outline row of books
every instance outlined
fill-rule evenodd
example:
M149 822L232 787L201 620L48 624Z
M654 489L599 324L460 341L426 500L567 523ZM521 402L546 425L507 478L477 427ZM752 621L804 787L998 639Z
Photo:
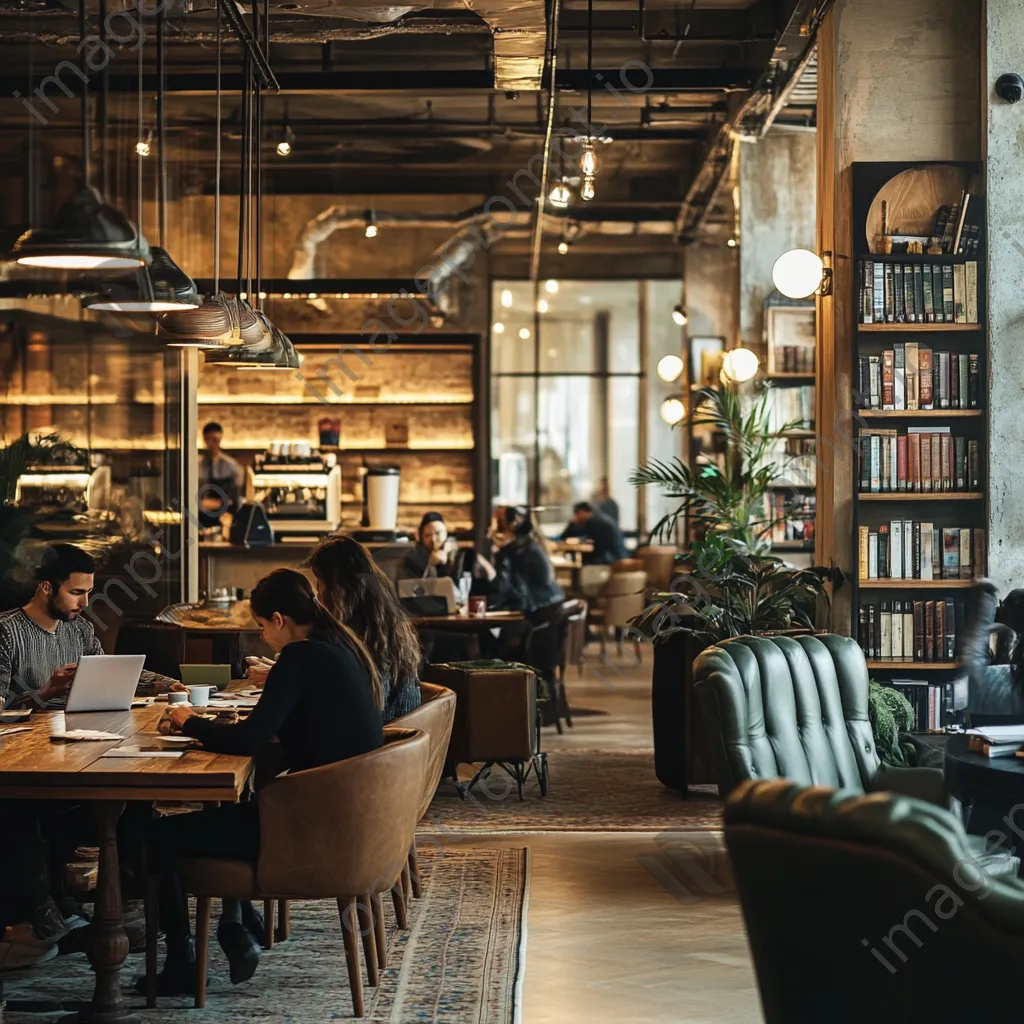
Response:
M868 526L859 526L859 577L862 581L875 579L968 580L983 572L985 563L985 529L978 527L937 527L930 523L907 520L894 520L875 529Z
M769 389L767 399L770 431L777 434L785 429L813 429L815 414L815 388L812 384L796 387L774 387Z
M974 261L950 265L888 263L866 260L861 265L860 322L864 324L883 323L962 323L975 324L979 322L978 294L978 263Z
M954 720L953 707L953 688L951 684L937 684L924 680L894 679L887 684L905 696L914 711L914 720L910 731L917 732L934 732L941 731Z
M858 612L858 641L867 659L891 662L922 662L951 661L955 659L957 638L962 632L967 602L948 600L900 600L861 605Z
M789 345L775 346L773 352L774 370L786 373L811 374L815 372L815 345Z
M859 435L860 457L859 489L863 493L905 492L909 493L980 492L980 442L976 439L952 435L949 427L908 428L904 433L893 429L863 429Z
M859 379L854 401L858 408L898 411L945 409L980 409L981 391L980 358L977 353L959 353L933 350L913 342L895 344L893 349L883 351L881 356L866 356L859 359Z
M772 543L795 541L811 542L814 538L814 523L816 512L816 495L812 493L802 494L795 499L791 493L781 490L775 490L767 493L764 499L764 520L772 524L770 536Z
M952 254L975 256L979 253L984 216L984 197L963 190L959 203L941 206L937 213L935 226L928 248L930 254Z

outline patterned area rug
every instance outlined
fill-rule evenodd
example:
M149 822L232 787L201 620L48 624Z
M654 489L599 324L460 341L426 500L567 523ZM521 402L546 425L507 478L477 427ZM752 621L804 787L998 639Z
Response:
M388 926L388 967L377 990L366 986L362 960L367 1024L514 1024L523 969L523 943L528 881L528 850L449 850L427 846L420 855L425 878L423 898L411 901L410 930L398 931L387 900L384 913ZM125 1004L149 1024L238 1024L244 1020L261 1024L315 1024L354 1019L336 904L330 901L292 903L290 938L265 954L253 981L231 987L226 962L214 938L211 942L210 978L206 1010L194 1010L191 999L162 999L157 1010L142 1010L143 1000L126 987ZM60 957L35 970L5 980L6 1015L0 1012L2 1024L41 1024L58 1020L59 1014L18 1013L9 1006L16 1001L63 998L65 1013L71 1001L89 999L93 979L84 954ZM133 954L122 972L126 983L143 972L143 954Z
M689 800L659 784L654 772L653 751L615 750L568 750L549 753L549 792L545 798L540 795L538 782L532 774L527 784L524 801L519 801L514 783L500 768L493 768L489 777L477 784L465 802L459 798L450 782L443 782L419 831L424 833L463 832L476 833L550 831L637 831L720 830L722 805L715 786L692 787ZM460 778L467 780L472 777L469 766L461 765Z

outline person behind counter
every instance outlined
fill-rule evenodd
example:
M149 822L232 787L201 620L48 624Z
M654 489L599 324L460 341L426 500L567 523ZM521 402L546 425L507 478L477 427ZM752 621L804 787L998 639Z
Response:
M170 706L166 712L173 725L214 752L254 757L278 736L287 769L294 774L378 749L383 743L383 690L379 675L366 646L315 597L310 583L302 573L282 567L262 578L251 592L251 610L266 643L279 654L260 699L247 720L229 726L202 720L190 707ZM257 801L162 817L151 823L147 836L151 862L160 873L160 922L167 944L167 956L157 986L163 994L194 992L195 954L190 928L187 897L176 869L177 859L194 856L255 862L259 857L260 833ZM233 984L249 979L259 963L259 950L237 915L234 921L222 919L217 937L229 960Z
M450 538L443 515L436 511L429 511L422 517L417 536L417 542L406 557L401 572L402 579L449 577L458 582L464 574L470 574L474 579L495 580L496 570L490 562L471 548L462 549Z
M64 704L74 676L78 660L84 655L100 655L104 652L91 623L84 613L94 586L96 560L90 555L73 544L55 544L45 548L32 576L36 585L34 595L23 607L0 613L0 708L31 705L60 707ZM177 681L145 670L141 675L137 691L140 696L184 689Z
M199 522L202 527L216 526L224 512L235 512L239 506L244 485L244 470L238 462L222 450L223 428L218 422L210 421L203 427L203 438L206 451L201 457L199 466L200 498Z
M317 596L331 613L354 632L366 646L379 672L384 693L383 720L385 724L412 711L420 704L419 678L422 653L420 639L400 603L393 583L362 544L347 535L326 538L309 557L309 566L317 580Z
M561 539L579 538L591 541L593 545L593 552L584 555L583 561L587 564L609 564L628 557L622 532L616 522L597 510L589 502L580 502L574 506L572 519L561 535Z

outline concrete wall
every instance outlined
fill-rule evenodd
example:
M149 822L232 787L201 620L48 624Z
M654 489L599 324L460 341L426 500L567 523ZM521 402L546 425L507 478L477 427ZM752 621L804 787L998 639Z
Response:
M774 289L771 276L772 268L779 255L793 248L815 249L817 171L816 162L816 137L813 132L772 129L760 143L744 143L740 145L739 170L740 192L740 330L744 345L760 352L764 334L763 301Z
M716 244L699 242L687 247L684 276L684 290L689 318L686 333L690 336L720 336L725 338L727 348L738 342L739 251L720 243Z
M1024 585L1024 478L1021 473L1021 454L1024 450L1024 416L1020 416L1024 391L1024 362L1021 358L1021 331L1024 320L1024 299L1019 285L1024 268L1024 175L1024 104L1010 105L996 97L993 86L1002 73L1021 70L1021 52L1024 47L1024 7L1019 0L988 0L985 48L986 61L984 106L986 111L989 247L988 313L989 317L989 378L988 399L990 439L989 462L989 574L1002 592Z

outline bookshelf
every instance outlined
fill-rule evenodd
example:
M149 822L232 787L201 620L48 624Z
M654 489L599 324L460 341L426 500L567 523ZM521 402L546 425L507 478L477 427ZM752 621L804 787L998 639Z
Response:
M926 719L917 726L924 729L956 722L952 685L959 672L956 651L970 589L987 568L987 419L985 405L988 356L985 302L987 248L981 214L983 199L975 190L982 171L979 163L881 163L853 164L852 205L854 240L852 259L854 353L851 379L855 390L852 445L857 456L853 484L853 627L873 678L901 689ZM884 251L887 238L922 238L925 249L938 234L943 206L963 208L962 192L969 193L964 216L947 217L947 247L955 250L958 232L966 250L937 254ZM934 408L917 408L930 393ZM953 303L948 322L929 322L945 315Z

